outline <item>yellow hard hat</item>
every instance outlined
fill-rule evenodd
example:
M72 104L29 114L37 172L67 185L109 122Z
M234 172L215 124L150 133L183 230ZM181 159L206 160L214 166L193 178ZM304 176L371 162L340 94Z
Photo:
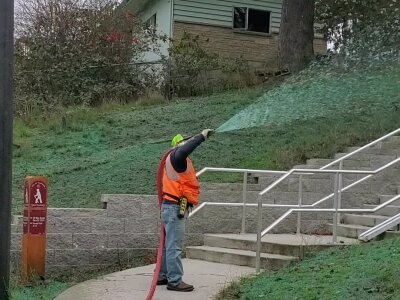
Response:
M184 140L184 137L180 134L176 134L178 135L174 136L174 138L173 138L171 143L172 147L174 147L179 143Z

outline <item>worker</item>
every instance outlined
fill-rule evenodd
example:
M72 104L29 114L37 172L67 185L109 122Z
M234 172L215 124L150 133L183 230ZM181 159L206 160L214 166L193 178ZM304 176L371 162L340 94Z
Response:
M167 285L168 290L187 292L194 291L193 285L187 284L182 281L183 271L182 260L181 256L183 245L185 230L185 220L188 214L185 204L186 202L188 207L192 207L199 203L199 185L194 168L189 156L197 147L209 137L213 130L205 129L199 134L187 139L179 134L174 137L171 144L173 148L165 160L165 165L162 180L163 201L161 208L161 216L165 231L165 239L161 269L158 278L157 285Z

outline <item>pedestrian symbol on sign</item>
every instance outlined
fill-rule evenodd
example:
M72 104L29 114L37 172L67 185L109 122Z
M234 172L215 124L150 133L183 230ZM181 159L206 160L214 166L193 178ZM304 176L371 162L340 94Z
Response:
M40 194L40 191L38 187L35 196L34 194L35 204L43 204L41 192Z

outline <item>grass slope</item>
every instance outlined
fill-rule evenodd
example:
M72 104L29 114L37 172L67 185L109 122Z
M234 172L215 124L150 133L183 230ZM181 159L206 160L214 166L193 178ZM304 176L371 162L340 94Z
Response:
M235 283L220 293L217 299L232 300L238 299L245 300L266 299L270 300L295 299L313 300L320 299L372 299L400 299L400 283L398 279L400 274L400 239L391 239L364 245L349 246L345 248L329 250L320 253L313 257L292 265L275 273L263 273L252 278L243 279L240 283Z
M62 116L40 116L27 122L16 120L14 134L13 199L15 213L21 210L23 196L22 185L24 177L28 175L44 175L50 178L50 205L54 207L99 207L100 195L107 193L155 193L155 173L161 155L170 142L158 142L170 138L176 133L193 134L200 132L204 128L216 128L244 109L265 94L265 89L255 88L228 92L205 97L182 99L166 104L143 107L132 105L105 107L94 109L71 109ZM192 155L195 165L199 169L206 166L282 169L290 169L293 165L314 157L326 158L350 145L359 145L399 127L400 123L400 68L396 66L368 70L368 83L374 87L373 97L367 97L365 79L359 72L338 77L335 73L327 74L322 78L319 74L306 75L275 89L266 95L279 95L282 108L277 102L278 96L263 97L262 102L271 102L270 114L280 116L280 122L271 122L255 127L216 134ZM351 79L352 92L345 97L333 97L335 87ZM232 181L239 178L234 175L203 176L202 180ZM326 100L319 103L322 92L331 95L335 105L327 105ZM305 104L313 108L308 115ZM302 100L315 97L315 102ZM293 114L297 107L300 115ZM339 90L345 92L348 88Z

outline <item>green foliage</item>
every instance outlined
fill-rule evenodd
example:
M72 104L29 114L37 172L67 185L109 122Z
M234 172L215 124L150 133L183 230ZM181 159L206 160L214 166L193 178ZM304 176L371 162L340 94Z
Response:
M53 111L61 106L78 105L97 105L107 101L125 102L144 93L147 86L152 84L151 80L142 80L143 67L130 63L139 59L145 51L153 50L157 51L156 41L158 37L150 30L146 30L139 20L121 10L116 8L118 4L112 0L92 1L77 1L63 0L59 1L41 0L29 0L23 5L18 18L15 48L15 72L16 94L15 109L20 116L27 116L33 111Z
M16 283L13 284L11 288L11 293L10 300L52 300L63 291L69 287L68 283L53 280L49 281L50 282L24 287L22 287Z
M300 121L318 118L329 118L332 114L341 117L351 110L353 114L370 115L384 109L393 110L387 106L389 102L400 104L400 84L400 64L391 62L372 64L367 68L354 68L346 72L340 68L335 68L334 62L328 62L324 65L319 64L306 70L295 77L291 78L279 87L268 92L256 102L231 118L216 130L221 132L257 126L266 126L270 125L281 126L294 121ZM363 108L360 103L365 104Z
M400 37L400 2L396 0L316 0L316 6L317 10L316 15L316 22L323 25L322 32L334 43L335 49L351 61L367 63L377 59L381 60L387 56L398 57L399 53Z
M228 287L217 299L231 300L238 299L246 300L261 299L305 299L397 299L400 292L400 285L398 281L398 274L400 266L400 239L394 239L362 245L351 246L344 248L337 248L322 252L313 257L292 265L274 273L263 273L252 278L243 279L240 283L235 283L232 287Z
M172 58L170 65L167 66L166 70L170 79L170 83L167 82L167 93L177 96L193 96L222 90L230 88L235 88L247 86L256 84L255 72L251 72L247 63L242 57L230 58L223 57L218 54L208 50L201 40L201 36L192 34L184 30L181 40L172 41L172 45L169 49L169 53Z

